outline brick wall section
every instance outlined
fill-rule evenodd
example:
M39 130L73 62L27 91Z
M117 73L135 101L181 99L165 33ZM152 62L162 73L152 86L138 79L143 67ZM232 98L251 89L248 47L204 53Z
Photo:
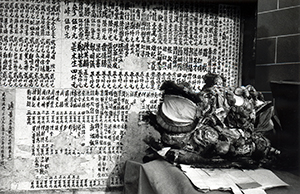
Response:
M272 98L270 87L270 81L290 80L291 81L300 81L300 0L258 0L257 34L257 39L256 52L257 50L255 84L255 85L258 90L263 92L267 100L271 100Z

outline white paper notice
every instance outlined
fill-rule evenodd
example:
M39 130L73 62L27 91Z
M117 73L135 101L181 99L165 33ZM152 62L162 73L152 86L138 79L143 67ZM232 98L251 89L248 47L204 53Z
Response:
M181 165L182 170L183 170L186 175L196 187L203 191L214 190L230 190L235 194L242 194L242 192L241 191L228 175L221 170L219 169L215 169L193 168L188 165Z
M249 189L243 190L243 194L266 194L266 193L263 189L257 188L253 189Z
M265 169L248 170L230 169L217 169L197 168L193 168L188 165L181 165L181 168L185 174L198 189L203 191L214 190L231 190L234 194L243 193L260 194L264 194L266 189L284 186L289 186L277 177L272 171Z
M257 169L255 170L244 170L245 174L246 174L257 182L261 185L259 188L264 189L264 190L276 187L284 186L288 186L288 184L284 182L275 175L272 171L265 169Z

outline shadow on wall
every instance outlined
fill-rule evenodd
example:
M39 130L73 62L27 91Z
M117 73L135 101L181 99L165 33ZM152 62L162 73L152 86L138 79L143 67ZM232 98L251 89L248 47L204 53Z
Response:
M270 84L274 100L275 107L282 126L282 131L278 131L274 142L277 147L282 150L283 168L290 170L294 170L296 174L300 175L300 119L300 82L278 81L272 81Z
M255 87L257 90L264 91L270 90L269 86L269 82L271 78L272 80L272 75L270 74L269 67L265 66L260 66L261 65L273 63L275 62L275 39L262 39L256 41L256 63L258 66L256 66L255 81ZM261 32L261 34L268 34L268 30L263 26L259 26L257 31L259 32L257 33ZM270 97L264 96L267 97L267 100L271 100L271 95Z
M299 65L269 65L277 63L276 57L278 58L275 53L280 50L284 54L283 50L286 49L288 52L289 43L285 42L285 44L281 45L277 42L275 38L268 38L269 34L268 29L262 25L257 28L259 40L257 40L256 57L257 55L256 62L258 65L256 68L256 83L255 85L258 90L265 91L271 91L273 95L265 96L267 100L271 100L273 98L276 111L281 124L282 130L278 130L275 136L270 138L274 147L278 148L282 152L280 162L280 167L286 170L290 170L296 174L300 175L300 123L299 119L300 117L300 89L299 74Z
M273 38L269 39L265 39L257 40L256 53L256 64L267 64L274 63L275 61L275 39ZM261 26L259 27L258 28L258 32L259 34L263 34L267 37L269 33L268 32L267 28L263 27L265 26Z
M129 160L141 163L143 163L143 158L146 154L146 149L147 151L148 146L143 140L150 136L159 139L160 135L153 127L146 123L141 121L141 115L139 114L140 106L141 106L139 102L131 103L131 108L128 115L128 120L126 129L125 133L121 136L122 152L120 158L115 160L111 161L111 164L116 164L109 170L110 172L109 177L107 181L107 191L119 191L122 187L124 181L125 167L126 161Z

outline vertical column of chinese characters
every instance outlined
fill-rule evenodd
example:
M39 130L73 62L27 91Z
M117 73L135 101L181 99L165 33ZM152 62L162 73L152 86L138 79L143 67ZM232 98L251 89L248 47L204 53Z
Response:
M3 75L3 61L2 61L4 52L3 47L3 42L4 42L3 38L3 34L2 34L5 27L5 25L3 25L4 21L3 14L4 16L4 10L2 5L1 4L0 11L0 16L3 16L1 17L0 18L0 59L1 57L0 64L0 85L4 85L5 78L4 80Z
M13 158L13 152L14 134L14 106L14 97L10 95L9 101L6 106L7 106L7 110L8 124L7 139L8 137L7 148L7 152L8 150L7 156L8 160L12 160Z
M221 65L220 69L220 73L226 78L226 85L231 86L237 86L239 67L239 47L240 37L239 39L240 33L240 19L239 8L237 7L225 5L220 5L219 8L219 33L218 37L219 41L218 62Z
M6 135L6 121L6 93L4 91L0 91L1 104L1 111L0 109L1 116L0 114L1 120L1 158L0 163L1 161L1 166L5 165L6 161L6 157L7 157L5 153L6 149Z
M231 84L229 84L233 86L237 86L239 85L238 80L240 79L239 77L240 67L239 63L240 65L240 31L241 33L240 24L241 23L240 20L241 16L240 13L240 9L236 8L234 11L233 17L234 21L234 24L232 28L233 32L232 47L233 66L232 69L233 70L232 74L231 78L232 76Z
M10 188L11 180L11 174L14 169L14 150L15 146L14 145L15 123L14 121L15 117L15 91L11 89L0 89L0 167L2 170L1 184L0 188L2 189L6 189Z
M9 9L9 4L8 2L3 2L1 5L1 10L0 8L1 16L2 16L0 20L1 20L1 61L1 72L0 70L1 76L2 82L1 82L3 86L7 86L11 85L11 81L9 77L11 77L11 70L12 70L10 57L8 56L11 56L11 52L9 49L9 32L10 30L13 26L13 20L9 18L11 14L9 14L9 10L11 11L11 9Z
M233 79L232 79L234 76L233 72L234 67L235 53L233 49L233 39L234 34L233 32L235 23L235 19L233 18L235 10L235 9L231 7L232 8L226 9L228 10L227 15L226 17L229 19L227 23L228 41L227 43L226 41L226 48L228 59L227 61L228 65L227 80L227 85L229 85L233 84Z

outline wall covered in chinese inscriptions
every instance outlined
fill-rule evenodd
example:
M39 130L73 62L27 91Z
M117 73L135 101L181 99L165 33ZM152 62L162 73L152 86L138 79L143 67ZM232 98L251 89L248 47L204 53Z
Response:
M152 128L141 121L143 114L148 110L155 112L160 100L161 93L158 89L164 80L183 81L190 82L196 92L203 86L202 76L209 71L221 74L225 77L227 86L235 86L239 84L240 61L240 9L237 5L215 4L199 4L183 1L147 1L91 0L79 1L64 0L0 0L0 110L1 120L0 143L0 190L17 191L26 190L73 189L84 189L114 187L122 186L122 177L124 162L129 159L140 161L146 148L142 141L145 136L156 133Z

